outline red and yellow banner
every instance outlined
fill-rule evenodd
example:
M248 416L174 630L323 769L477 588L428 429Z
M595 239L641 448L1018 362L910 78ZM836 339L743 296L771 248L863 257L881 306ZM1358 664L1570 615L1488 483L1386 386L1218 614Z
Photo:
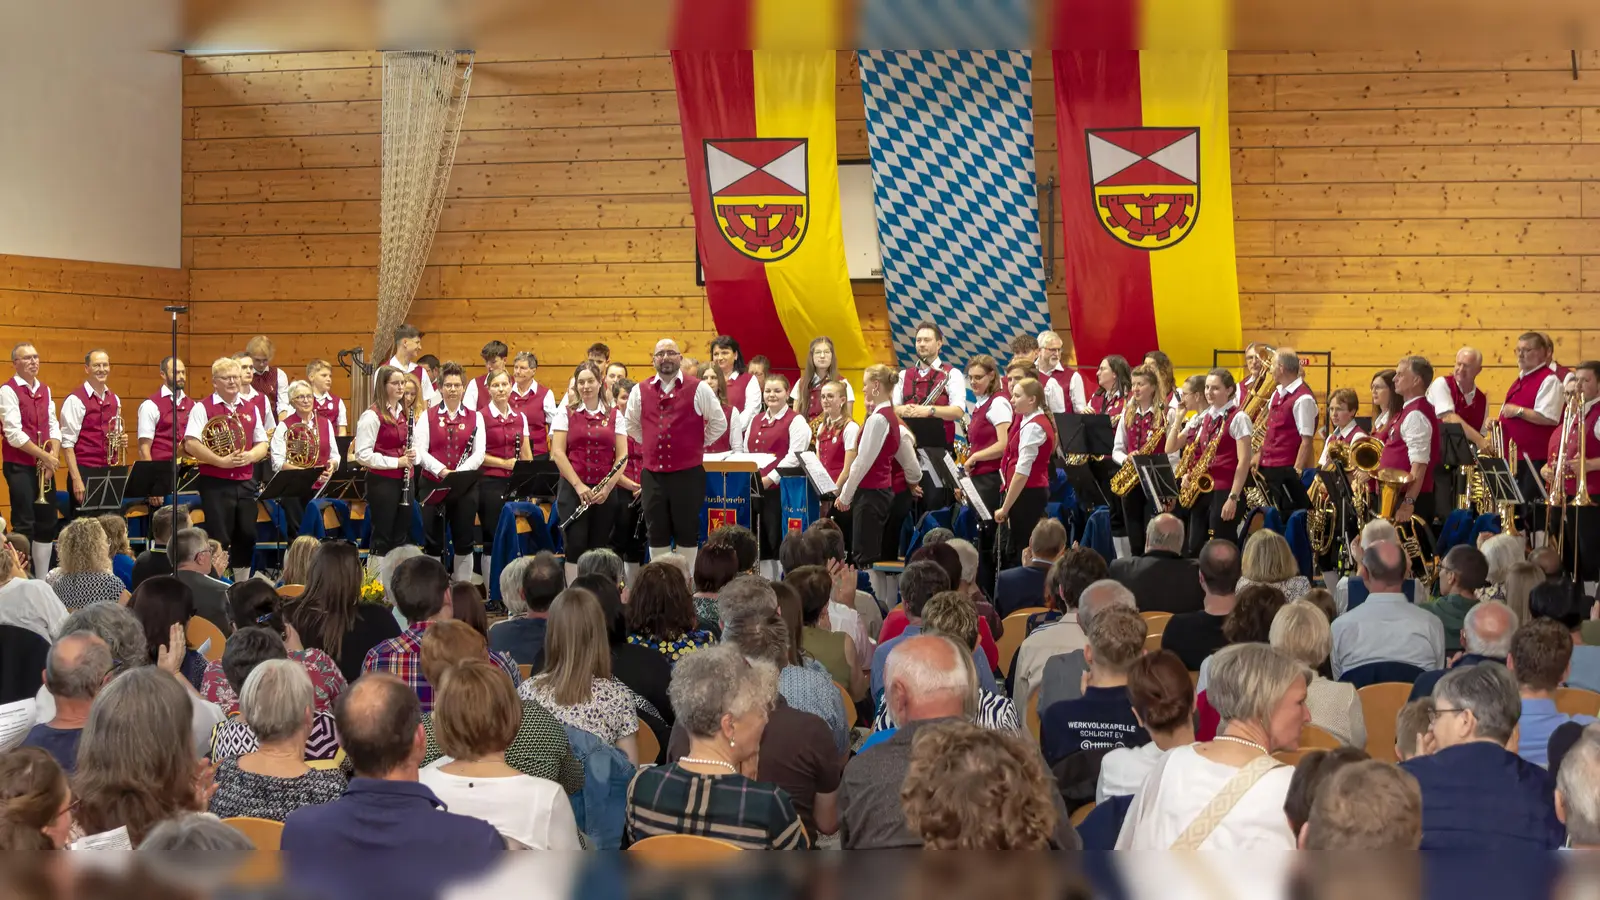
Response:
M1241 340L1227 116L1227 57L1221 31L1227 12L1221 0L1116 0L1060 0L1056 6L1054 66L1068 309L1078 364L1090 367L1113 352L1135 362L1151 349L1165 350L1179 369L1210 367L1213 349L1238 349Z
M778 369L794 373L815 336L831 337L842 370L860 370L871 363L850 287L840 211L837 153L835 24L831 8L773 0L721 0L704 4L685 4L672 56L698 244L715 329L738 339L746 357L765 353Z

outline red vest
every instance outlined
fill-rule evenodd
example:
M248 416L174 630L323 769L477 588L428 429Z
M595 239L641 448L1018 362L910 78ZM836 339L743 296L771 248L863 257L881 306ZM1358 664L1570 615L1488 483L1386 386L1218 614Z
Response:
M1231 491L1234 478L1238 468L1237 439L1232 436L1229 428L1234 418L1243 412L1236 406L1230 406L1223 414L1211 418L1199 428L1202 442L1196 453L1203 454L1220 429L1222 434L1208 471L1213 480L1214 490Z
M278 368L271 366L264 372L257 372L250 366L251 382L255 390L267 398L269 407L273 412L274 421L276 417L275 411L278 407Z
M239 451L249 450L253 445L257 411L255 404L242 402L236 410L230 411L226 405L208 396L203 402L207 421L223 416L228 431L232 433L234 448ZM253 476L253 464L247 464L229 468L201 464L198 471L201 475L237 481L247 481Z
M1125 395L1119 395L1112 397L1104 393L1103 389L1098 389L1089 399L1089 406L1094 413L1107 415L1115 418L1124 411L1126 399Z
M1045 382L1053 381L1058 384L1062 393L1063 402L1067 413L1074 413L1078 411L1073 408L1073 400L1071 387L1075 372L1071 369L1063 367L1041 377ZM1003 385L1003 389L1009 396L1009 385Z
M53 404L49 389L40 379L32 389L18 385L14 378L5 381L3 387L14 392L17 397L22 427L29 438L42 449L50 438L49 415ZM0 442L0 459L7 462L29 465L37 465L37 459L19 448L12 447L9 442Z
M602 407L597 414L592 414L581 408L568 407L567 422L566 454L578 477L587 485L594 486L609 472L615 461L616 418L620 413L614 408Z
M643 446L637 441L629 437L628 442L628 454L627 463L624 469L624 473L629 480L638 484L642 475L644 460Z
M1302 437L1299 433L1292 410L1301 396L1311 397L1312 393L1303 381L1295 390L1286 395L1280 395L1275 391L1271 398L1267 419L1267 430L1263 441L1260 464L1264 467L1283 467L1295 465Z
M336 429L339 424L339 413L343 402L330 392L326 397L318 399L313 395L314 411Z
M1582 431L1585 441L1583 451L1587 460L1600 455L1600 441L1594 437L1595 422L1600 421L1600 403L1596 403L1585 413ZM1553 432L1547 447L1547 461L1553 469L1559 456L1561 435L1561 430L1558 426ZM1591 471L1586 475L1588 490L1592 497L1600 501L1600 471ZM1575 495L1577 489L1576 476L1569 476L1564 479L1565 490L1569 499ZM1567 456L1576 469L1577 445L1569 441Z
M1155 411L1153 407L1149 412L1142 414L1135 411L1128 417L1125 429L1125 452L1131 456L1139 454L1155 426Z
M296 413L281 425L286 428L296 423L308 425L314 429L318 439L318 453L314 467L326 467L331 457L333 445L333 424L323 416L314 414L311 422L307 423Z
M1415 410L1425 416L1431 429L1430 446L1430 461L1426 467L1421 490L1425 492L1433 491L1433 472L1441 458L1440 430L1438 421L1431 404L1424 397L1415 399L1405 404L1386 435L1379 467L1400 469L1409 473L1412 463L1409 449L1402 435L1400 424Z
M112 419L120 415L120 400L112 391L106 390L103 401L81 384L68 397L78 397L85 410L83 420L74 448L74 453L80 466L94 468L101 468L107 466L108 434ZM127 423L123 423L125 432Z
M746 400L747 387L752 377L747 371L727 379L726 388L727 397L732 403L733 407L743 412ZM765 401L758 399L758 405Z
M1038 449L1031 466L1026 475L1025 486L1029 488L1048 488L1051 471L1051 458L1055 444L1055 430L1048 414L1035 413L1027 417L1018 417L1014 420L1008 437L1007 446L1001 465L1002 472L1015 472L1020 460L1021 434L1030 421L1037 421L1045 431L1046 441Z
M158 412L158 420L150 450L151 460L163 461L172 459L172 441L174 406L171 394L163 395L159 391L148 398L156 407ZM183 395L177 411L180 443L194 403L192 397Z
M478 376L469 383L476 386L472 403L470 407L481 412L487 408L491 399L489 394L485 376ZM490 454L498 456L500 454Z
M550 390L542 385L536 385L534 389L525 394L520 395L513 389L508 399L509 405L524 415L528 421L530 439L533 455L538 456L548 453L547 432L547 423L544 401Z
M1520 418L1502 418L1505 437L1517 444L1519 455L1525 452L1532 458L1537 450L1548 447L1551 434L1556 430L1556 426L1537 425ZM1530 408L1534 406L1540 388L1546 378L1561 377L1546 365L1516 379L1508 390L1505 402L1519 407ZM1534 462L1543 462L1535 457Z
M388 421L382 412L374 408L374 412L378 416L379 428L374 442L373 453L396 459L404 455L408 443L407 424L403 413L393 422ZM403 467L392 469L368 469L368 475L394 479L402 479L404 471Z
M259 421L265 430L270 431L276 426L277 421L276 408L270 404L266 395L258 392L241 406L238 414L242 417L246 415L246 409L253 429L253 422Z
M745 443L747 452L754 453L774 454L780 459L789 453L788 429L790 424L796 417L796 413L787 409L777 419L767 424L765 411L757 412L751 420ZM776 460L761 470L763 476L768 474L778 465Z
M443 402L428 409L425 419L429 432L429 455L452 471L458 468L470 453L478 425L478 414L462 405L455 416L450 416L446 410Z
M653 377L638 385L641 402L641 424L644 468L656 473L669 473L693 468L702 464L705 450L705 419L696 411L695 404L699 381L686 373L680 373L677 385L670 394L663 392L659 377Z
M970 452L975 453L993 446L998 439L997 430L988 417L989 410L998 395L990 394L974 411L967 428ZM970 475L977 476L999 471L1001 467L1001 461L998 457L979 461L966 469Z
M892 406L886 406L871 414L881 416L885 419L888 426L883 442L875 458L870 460L863 460L858 456L856 464L868 466L860 483L860 488L877 490L888 489L893 486L892 468L900 441L900 422L893 410Z
M486 407L481 411L485 428L485 454L499 458L516 460L519 455L520 443L526 424L525 416L513 408L505 418L500 418L492 407ZM483 466L483 477L508 478L511 470Z
M1348 435L1341 436L1337 433L1337 429L1329 434L1326 442L1333 443L1349 444L1365 436L1359 425L1355 425Z
M821 384L816 384L810 387L802 414L809 420L823 413L820 394Z
M1468 404L1453 375L1448 375L1443 377L1451 395L1455 414L1468 426L1481 433L1486 423L1487 403L1487 396L1481 389L1477 390L1473 401Z
M921 374L915 367L904 370L902 376L907 384L902 393L903 403L907 405L952 405L947 380L936 394L932 393L934 386L954 371L953 365L943 362ZM943 423L947 445L953 441L955 433L955 424L952 420Z
M836 482L842 477L846 452L844 433L848 425L848 418L839 428L819 427L816 437L816 451L819 460Z
M730 426L712 444L705 448L705 452L717 453L732 451L731 438L734 412L737 407L723 403L721 409Z

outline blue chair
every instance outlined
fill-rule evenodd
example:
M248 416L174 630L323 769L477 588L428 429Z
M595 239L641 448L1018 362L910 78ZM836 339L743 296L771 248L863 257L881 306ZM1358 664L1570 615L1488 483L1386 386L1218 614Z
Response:
M1109 509L1101 504L1090 514L1080 544L1096 551L1108 562L1115 558L1112 539Z
M1309 579L1313 577L1313 555L1306 524L1308 515L1307 510L1298 510L1291 514L1284 530L1283 535L1290 546L1302 575Z
M1472 511L1465 509L1455 509L1448 515L1440 529L1434 553L1442 559L1454 546L1475 539L1474 526L1475 522Z
M501 570L517 557L545 550L554 551L550 525L546 520L543 510L534 502L510 502L505 505L495 529L491 559L490 575L486 580L490 599L500 602L499 577ZM519 516L526 517L531 529L525 534L518 534L517 521Z
M1400 683L1413 684L1425 671L1421 668L1405 663L1386 661L1358 666L1342 673L1338 680L1361 688L1380 683Z

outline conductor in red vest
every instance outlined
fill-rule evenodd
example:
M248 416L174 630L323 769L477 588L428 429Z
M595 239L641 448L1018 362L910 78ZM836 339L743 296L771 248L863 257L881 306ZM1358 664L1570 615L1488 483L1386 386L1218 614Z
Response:
M1291 348L1279 348L1270 376L1278 384L1269 401L1266 430L1259 457L1259 471L1272 490L1273 500L1288 494L1290 505L1281 511L1286 515L1292 511L1309 507L1309 501L1300 473L1311 466L1313 437L1316 431L1318 410L1314 396L1304 380L1300 360Z
M1565 372L1553 362L1553 343L1547 335L1535 331L1520 335L1515 349L1520 373L1508 389L1500 414L1505 439L1517 445L1517 480L1529 505L1523 507L1523 528L1528 531L1543 531L1543 504L1539 502L1538 471L1548 462L1544 457L1550 436L1556 429L1562 414L1562 382Z
M1453 370L1434 379L1426 394L1440 423L1459 425L1467 439L1481 450L1488 450L1488 441L1484 434L1487 421L1487 396L1477 388L1476 379L1483 367L1483 354L1473 347L1462 347L1456 354ZM1437 478L1436 509L1444 510L1453 508L1456 499L1466 488L1459 468L1441 466Z
M59 488L60 475L57 455L61 434L50 390L39 378L40 356L33 344L24 342L14 346L11 358L15 376L0 386L0 414L5 440L0 450L4 477L10 492L11 530L28 536L31 542L34 572L48 572L57 526L57 514L53 496L41 497L38 490L41 473L47 474Z
M1441 451L1439 426L1432 407L1424 395L1433 377L1432 366L1425 357L1408 356L1401 359L1395 369L1395 388L1403 400L1396 427L1390 429L1382 451L1380 468L1405 470L1412 476L1402 495L1393 520L1397 526L1416 518L1425 523L1431 522L1434 513L1433 470Z
M257 411L239 397L242 385L248 377L236 360L225 356L212 364L213 394L193 406L184 435L185 453L199 461L199 476L196 483L205 516L204 529L228 551L236 580L248 577L256 542L256 498L259 488L253 476L254 465L266 457L269 450L266 428Z
M706 477L703 462L704 450L728 429L727 421L713 388L681 370L681 352L673 339L663 339L654 346L653 361L656 374L630 390L626 407L626 427L629 437L639 442L643 451L642 502L652 558L669 553L675 544L693 571L699 532L699 519L706 495Z

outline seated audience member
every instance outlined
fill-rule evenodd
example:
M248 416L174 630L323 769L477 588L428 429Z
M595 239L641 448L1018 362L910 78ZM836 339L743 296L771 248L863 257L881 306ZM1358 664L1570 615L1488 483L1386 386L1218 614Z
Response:
M800 636L802 646L806 653L822 665L831 679L848 691L853 699L858 701L866 696L869 685L855 641L848 635L832 628L831 616L834 604L831 599L834 589L833 580L821 565L808 565L786 571L784 583L794 590L800 605L802 628Z
M185 873L187 877L203 880L215 877L217 885L225 883L233 867L248 854L258 849L244 833L210 813L190 812L164 821L153 828L137 848L141 856L171 855L200 870ZM215 873L216 868L221 868L223 872Z
M287 659L288 653L284 641L267 627L254 626L237 631L229 640L221 661L223 674L231 696L237 697L255 669L266 662ZM207 756L216 762L257 752L260 748L257 734L240 713L236 700L234 708L212 734ZM315 761L324 767L335 764L339 757L339 747L332 713L314 712L310 722L308 734L302 744L301 758Z
M935 595L925 604L922 623L924 635L943 637L962 647L974 646L977 638L979 620L967 597L958 591L946 591ZM980 687L973 721L981 727L1006 731L1020 731L1022 727L1013 702L1004 696ZM873 723L874 734L866 739L857 750L862 751L892 735L897 726L886 696L879 708Z
M426 744L420 701L413 686L389 674L371 673L354 682L336 704L337 729L356 773L342 797L329 803L299 808L286 819L281 841L284 881L299 890L319 896L373 900L405 896L434 896L451 883L473 879L497 864L507 844L490 823L446 811L438 797L418 779ZM382 859L383 865L350 865L357 858Z
M23 747L0 753L0 852L19 851L52 851L65 849L70 840L75 804L66 774L49 753L38 747Z
M410 624L399 636L379 644L369 651L362 665L366 672L386 672L395 675L413 686L425 713L432 710L432 685L424 678L419 662L422 638L428 627L436 622L450 620L450 578L442 563L429 557L417 556L400 563L393 572L389 591L399 612ZM505 671L517 684L520 672L500 655L489 653L486 658Z
M1224 724L1215 740L1172 749L1159 760L1129 808L1116 849L1292 849L1296 842L1282 811L1293 770L1270 757L1273 752L1297 749L1300 731L1310 718L1304 706L1309 674L1302 665L1266 645L1252 643L1227 646L1213 658L1208 696ZM1226 789L1232 794L1243 787L1235 802L1207 828L1189 829L1189 825Z
M1600 792L1595 791L1595 785L1600 784L1600 729L1587 727L1565 756L1556 779L1555 808L1559 818L1566 828L1569 848L1591 850L1600 849Z
M908 558L908 562L928 561L936 564L945 571L953 590L959 590L962 572L960 554L946 542L934 544L925 544ZM979 644L988 660L990 670L997 670L1000 664L998 649L995 643L993 630L988 621L980 616L979 625ZM890 640L902 633L909 620L903 606L890 611L885 619L879 636L882 641Z
M1463 649L1446 668L1425 672L1417 678L1409 698L1414 700L1429 696L1440 679L1449 671L1486 662L1505 664L1513 635L1518 625L1517 615L1504 604L1497 601L1483 601L1471 607L1464 617L1459 639Z
M739 575L737 555L731 546L716 545L702 548L695 558L692 596L697 616L701 623L717 623L717 594L729 582ZM785 547L798 546L801 542L800 534L791 534L782 542ZM786 573L793 568L787 565L783 567Z
M617 585L619 591L625 591L628 578L628 566L617 553L608 548L601 547L586 551L579 559L577 566L577 577L588 575L599 575L607 578Z
M1401 762L1433 752L1431 728L1434 707L1433 700L1430 696L1408 702L1396 716L1396 758Z
M0 544L0 623L28 630L52 643L61 632L60 628L70 614L55 593L44 581L28 578L24 563L13 544L8 541Z
M1445 556L1438 568L1439 598L1420 601L1417 605L1439 617L1444 626L1447 654L1462 650L1461 633L1466 615L1479 601L1477 593L1486 583L1488 562L1479 550L1467 544L1456 544Z
M747 849L807 849L812 844L788 794L775 784L746 777L741 771L757 755L777 693L777 671L770 663L747 661L736 646L720 645L686 655L674 669L670 692L674 709L689 738L688 751L668 765L640 769L629 786L625 821L628 836L635 841L661 834L691 834L725 841Z
M907 827L928 850L1050 850L1061 815L1051 798L1058 795L1049 771L1043 766L1035 749L1021 735L984 729L966 722L952 721L923 727L914 739L900 796Z
M202 529L190 527L177 532L168 551L175 564L174 577L188 588L193 598L194 613L206 618L226 636L231 633L233 626L229 612L227 594L228 584L212 576L212 551L210 539Z
M301 535L293 540L285 554L283 568L281 572L280 585L303 585L308 575L311 560L321 543L318 539L309 535Z
M1341 747L1333 750L1313 749L1304 751L1298 762L1294 764L1294 772L1284 802L1284 814L1293 833L1299 835L1310 815L1312 805L1321 787L1332 774L1349 765L1370 759L1365 750L1354 747Z
M72 774L76 769L78 745L93 702L113 668L113 660L109 646L92 632L83 631L65 635L50 650L44 676L45 686L55 701L54 717L33 727L21 745L42 748L51 755L65 772Z
M1023 565L1003 570L997 576L994 606L1002 618L1020 609L1043 606L1044 579L1052 564L1067 548L1067 536L1064 526L1057 519L1043 518L1035 525L1027 548L1023 551Z
M675 718L668 694L672 664L661 654L650 648L628 642L626 614L617 580L598 574L579 575L570 586L589 591L597 597L606 621L613 676L655 709L665 726L670 727Z
M1080 653L1088 644L1085 620L1089 614L1082 609L1082 595L1090 585L1107 578L1108 566L1097 552L1089 548L1068 548L1052 565L1046 577L1044 600L1050 612L1041 616L1041 622L1030 630L1017 650L1010 674L1013 695L1025 703L1038 687L1046 664L1052 658L1063 654Z
M668 562L653 562L642 567L630 585L627 606L630 632L628 642L651 648L675 664L690 654L714 644L715 638L709 631L700 627L692 596L681 572Z
M961 573L956 589L972 600L981 619L985 621L992 636L997 639L1003 635L1004 628L1003 621L977 582L980 565L980 552L972 542L961 538L953 538L944 542L956 551L961 568Z
M710 535L704 546L729 546L735 550L739 573L754 575L760 574L756 571L759 552L759 547L755 534L749 529L736 524L722 526Z
M491 650L507 653L517 665L531 665L536 672L542 668L550 605L567 586L562 563L550 552L542 551L532 557L522 570L520 587L515 596L502 592L502 600L512 617L494 626L487 638Z
M1369 760L1347 765L1329 777L1317 792L1307 821L1300 833L1300 847L1306 850L1369 851L1418 850L1423 838L1423 803L1418 782L1411 774L1390 764Z
M335 699L348 685L333 658L321 650L304 646L297 631L285 621L281 608L282 602L276 590L263 579L251 578L229 587L228 596L233 628L263 627L276 633L283 641L291 659L304 668L313 685L315 707L320 712L331 713ZM206 699L218 705L227 716L237 710L237 694L226 678L220 659L208 663L202 677L201 692Z
M825 518L816 520L806 531L807 540L815 543L825 558L824 564L839 580L837 603L855 610L863 635L871 641L878 641L885 613L878 600L869 592L857 590L856 570L848 564L844 536L837 523ZM871 643L864 646L857 645L863 659L870 657Z
M1134 594L1141 612L1191 613L1202 610L1205 593L1199 581L1197 561L1181 556L1185 538L1184 522L1176 516L1163 513L1152 518L1146 527L1144 555L1119 558L1110 564L1109 576L1127 586Z
M611 674L611 658L606 622L597 597L579 588L563 591L552 604L543 668L519 690L521 698L542 704L563 724L594 734L606 743L618 746L633 763L638 763L639 698Z
M435 733L446 756L421 769L418 780L453 811L489 822L503 835L525 848L540 850L581 850L573 809L560 783L524 774L507 762L507 750L516 738L521 722L522 703L503 671L480 658L468 659L446 670L441 677L433 720Z
M1089 676L1082 698L1055 704L1041 716L1040 739L1046 762L1052 766L1066 757L1084 750L1138 747L1149 741L1134 712L1127 689L1127 674L1133 663L1143 655L1147 626L1135 609L1113 606L1093 614L1086 657L1089 667ZM1102 583L1126 591L1120 583L1108 581Z
M97 835L125 826L131 841L137 845L157 822L187 812L205 809L211 779L203 776L190 731L191 711L187 688L170 673L154 666L140 666L115 677L95 698L80 741L77 770L72 784L78 799L75 820L85 835Z
M1198 558L1199 582L1204 592L1203 608L1197 611L1175 614L1167 623L1162 636L1161 647L1176 654L1189 670L1197 672L1205 659L1229 643L1223 632L1223 625L1236 604L1236 587L1240 577L1240 557L1237 545L1228 540L1210 540L1203 545Z
M1277 532L1262 527L1245 541L1241 558L1241 577L1238 583L1239 590L1253 583L1277 588L1289 602L1298 599L1311 589L1309 580L1302 574L1286 539Z
M922 561L908 564L898 578L899 592L910 623L900 635L879 644L873 656L871 668L871 697L875 705L884 695L883 673L888 656L899 643L922 632L921 618L925 604L933 595L952 589L948 577L942 568L931 562ZM973 663L977 670L980 686L990 691L999 692L986 658L980 649L973 649Z
M138 618L145 634L148 657L144 662L153 664L157 662L163 646L169 644L174 638L183 639L188 621L196 615L193 596L186 584L174 576L157 576L146 580L134 594L127 608ZM194 649L185 649L181 656L180 672L197 691L200 687L207 664L206 658Z
M120 514L107 513L96 517L107 537L108 547L113 572L123 583L124 588L131 591L132 572L135 561L129 536L127 520Z
M129 592L122 580L113 573L107 535L97 519L92 516L72 520L62 530L56 541L59 565L45 580L68 610L76 610L98 602L126 602Z
M210 798L209 811L222 818L243 816L281 821L298 808L329 802L343 795L346 778L336 770L316 770L307 765L304 753L315 715L312 684L302 667L284 658L261 662L244 681L239 699L240 717L256 738L257 749L240 756L223 758L216 762L216 793Z
M301 596L283 601L284 618L287 624L293 627L305 646L322 651L336 662L341 674L349 684L361 675L363 661L373 648L399 636L400 628L388 604L361 602L362 571L357 546L344 542L329 542L319 547L312 559L305 588Z
M1360 569L1364 582L1371 593L1363 604L1336 619L1332 627L1332 668L1335 677L1364 665L1382 662L1403 663L1425 671L1444 667L1445 659L1443 626L1439 617L1418 608L1401 593L1401 586L1407 575L1409 560L1397 544L1380 541L1364 547Z
M1564 834L1552 803L1554 780L1545 770L1506 749L1517 726L1521 704L1515 679L1503 665L1487 663L1451 670L1435 686L1431 734L1434 752L1401 763L1420 783L1423 802L1423 850L1484 851L1517 848L1547 850L1561 846Z
M1571 721L1586 726L1596 723L1594 716L1565 714L1556 709L1554 693L1568 675L1573 647L1570 632L1565 626L1551 619L1534 619L1514 632L1506 665L1516 678L1521 698L1517 752L1524 760L1548 768L1548 745L1551 733L1559 726Z
M130 578L129 591L136 589L144 579L156 575L171 575L175 571L169 556L171 538L174 533L190 527L189 506L164 506L155 510L150 517L150 541L145 548L135 559Z
M1569 671L1565 680L1565 686L1600 692L1600 646L1591 645L1584 640L1583 633L1586 626L1591 623L1600 624L1600 620L1587 619L1592 602L1581 587L1569 578L1557 577L1535 587L1530 595L1530 614L1535 618L1546 618L1558 622L1568 629L1573 646Z
M976 702L977 687L972 669L964 662L965 652L953 642L941 636L915 635L897 644L888 660L885 674L887 703L898 726L893 736L854 757L845 768L840 788L841 845L845 850L920 847L921 839L908 828L900 790L906 779L914 740L923 728L945 722L969 720ZM1079 843L1058 793L1052 793L1052 804L1057 810L1056 845L1063 849L1078 849Z
M1479 591L1479 600L1507 602L1507 582L1513 567L1526 560L1526 540L1524 536L1501 533L1492 536L1483 542L1480 548L1486 558L1487 570L1486 579L1488 584Z
M1150 740L1144 744L1113 749L1102 758L1095 802L1104 803L1111 797L1131 795L1137 792L1152 769L1168 750L1194 743L1193 713L1194 693L1188 674L1181 661L1171 651L1157 651L1138 658L1129 669L1127 691L1136 719L1149 735Z
M1308 687L1307 702L1312 724L1328 732L1348 746L1365 747L1366 729L1361 703L1354 685L1329 680L1316 673L1327 660L1331 649L1331 629L1327 619L1319 609L1305 601L1296 601L1282 606L1273 618L1268 640L1273 647L1312 670L1314 678Z
M786 791L809 834L832 834L838 830L837 792L844 759L848 756L848 745L841 750L828 723L818 715L798 708L785 697L780 676L780 691L762 736L757 777ZM810 672L789 662L793 647L784 619L774 611L745 608L723 624L722 642L737 648L747 659L767 662L784 672L795 670ZM689 732L681 723L673 728L667 756L669 763L690 752ZM843 705L831 682L826 686L836 705Z
M1374 517L1363 526L1356 539L1351 542L1350 553L1353 559L1359 560L1363 547L1379 542L1399 544L1399 537L1392 523L1380 517ZM1335 586L1334 590L1337 612L1341 616L1352 608L1350 602L1352 584L1356 585L1363 600L1367 590L1362 577L1358 574L1341 577Z
M509 621L514 621L527 613L527 606L522 591L521 582L523 574L536 555L534 556L520 556L513 559L500 569L497 581L500 592L500 608L507 617L493 627L498 627Z
M1525 623L1531 621L1530 599L1533 589L1547 582L1542 569L1530 562L1520 562L1513 566L1506 577L1505 586L1505 602L1518 617L1518 622Z
M1326 588L1314 587L1300 599L1311 604L1321 611L1330 625L1338 614L1332 592Z
M31 543L27 535L14 532L5 534L5 539L19 560L19 578L34 579L31 555ZM0 516L0 529L4 528L4 519Z
M1564 565L1561 557L1561 553L1547 545L1529 552L1527 556L1527 561L1536 565L1543 572L1548 580L1558 580L1564 575Z
M579 792L583 786L584 774L582 763L572 753L566 730L546 708L531 700L522 699L520 721L514 738L505 753L507 764L523 774L560 783L570 795ZM423 637L420 661L424 676L432 684L440 683L450 669L468 661L484 660L486 647L480 634L460 622L441 622L430 628ZM421 765L430 765L445 755L437 737L432 713L421 718L427 744Z
M724 607L727 618L721 622L724 629L738 621L763 620L774 613L785 626L784 635L788 643L782 656L769 660L780 668L779 694L791 707L820 717L830 729L839 753L847 755L850 744L850 729L847 723L845 700L841 695L839 685L822 664L807 653L802 642L804 616L802 595L789 582L771 583L779 608L731 603ZM809 595L825 594L827 579L820 567L804 567L793 580L805 584ZM857 669L861 690L865 694L866 674Z

